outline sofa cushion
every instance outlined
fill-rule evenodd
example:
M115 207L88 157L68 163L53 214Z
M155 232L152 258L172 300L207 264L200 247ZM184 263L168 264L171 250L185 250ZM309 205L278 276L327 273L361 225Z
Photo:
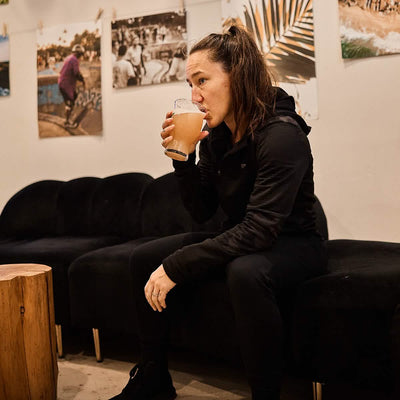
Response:
M88 235L90 232L90 218L92 210L93 199L95 190L100 183L102 179L94 177L84 177L80 178L74 179L63 183L60 189L57 201L57 233L60 235Z
M132 238L138 237L141 233L140 216L140 204L144 190L149 183L153 181L152 177L143 173L127 173L107 177L102 179L95 189L90 210L90 230L91 234L102 235L117 235Z
M19 191L8 200L1 214L0 221L0 237L11 238L11 237L20 238L38 237L56 234L57 228L57 200L59 191L62 186L63 182L54 180L44 180L29 185Z
M0 240L0 264L25 263L36 263L48 265L52 268L54 299L56 324L69 324L69 307L67 270L73 260L79 256L94 249L117 243L121 240L117 237L105 236L103 237L50 237L34 239L8 240Z
M68 272L72 325L79 328L91 328L106 329L120 333L127 332L132 333L136 332L136 318L132 292L129 259L132 249L152 238L140 238L116 245L104 247L84 254L76 259L71 265Z
M185 232L196 231L218 231L221 227L224 216L223 212L219 209L214 217L205 223L201 224L196 223L185 208L182 201L177 180L174 173L169 173L155 179L147 186L143 195L141 215L142 236L167 236Z
M305 283L301 288L302 304L315 308L324 309L328 308L339 309L360 309L364 308L383 309L390 307L394 308L400 300L400 244L374 241L346 240L327 240L328 262L328 274L319 277Z
M177 181L173 173L170 173L155 179L148 185L143 195L141 215L141 228L143 236L165 236L190 231L192 230L193 222L189 214L183 206L180 196Z

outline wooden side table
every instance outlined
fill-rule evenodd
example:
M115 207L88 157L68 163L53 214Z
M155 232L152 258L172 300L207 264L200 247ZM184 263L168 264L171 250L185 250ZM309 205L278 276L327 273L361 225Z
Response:
M56 354L56 344L52 276L52 272L50 267L38 264L9 264L0 266L0 399L9 400L57 400L57 384L58 370Z

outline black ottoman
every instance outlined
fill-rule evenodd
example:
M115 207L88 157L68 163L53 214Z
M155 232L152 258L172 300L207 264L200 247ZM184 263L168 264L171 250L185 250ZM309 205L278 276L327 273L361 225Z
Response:
M328 252L328 274L309 281L300 286L296 301L293 321L292 340L295 363L302 374L314 381L327 383L336 382L349 382L354 385L387 391L393 391L395 384L400 378L399 370L400 336L399 319L399 309L395 315L396 308L400 302L400 244L374 241L348 240L331 240L327 242Z

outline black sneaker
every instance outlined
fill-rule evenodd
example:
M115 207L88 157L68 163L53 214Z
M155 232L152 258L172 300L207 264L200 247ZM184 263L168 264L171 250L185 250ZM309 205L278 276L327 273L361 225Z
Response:
M130 378L127 384L120 394L111 398L110 400L173 400L178 396L172 383L172 379L167 369L160 368L159 364L152 362L147 362L149 363L136 365L130 372Z

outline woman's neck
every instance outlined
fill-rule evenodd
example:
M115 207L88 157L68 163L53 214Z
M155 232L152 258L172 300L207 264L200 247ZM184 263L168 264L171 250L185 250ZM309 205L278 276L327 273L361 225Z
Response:
M235 120L232 115L230 118L226 118L224 121L227 126L231 132L232 138L232 143L234 144L240 141L243 136L244 132L244 130L240 129L236 129L237 125Z

